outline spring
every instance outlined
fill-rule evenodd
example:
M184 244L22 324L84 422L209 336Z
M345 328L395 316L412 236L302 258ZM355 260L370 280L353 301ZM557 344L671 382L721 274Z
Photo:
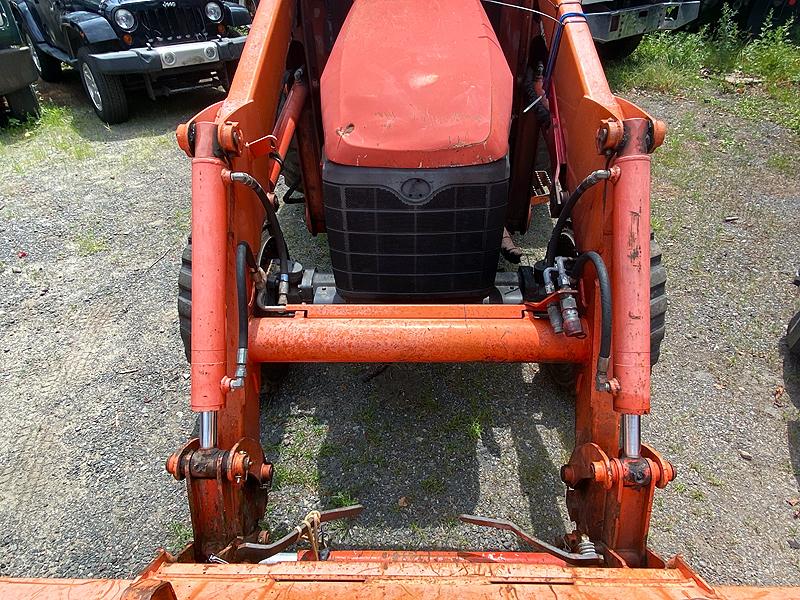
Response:
M583 556L596 554L596 549L594 543L586 535L582 535L581 540L578 544L577 549L578 553Z

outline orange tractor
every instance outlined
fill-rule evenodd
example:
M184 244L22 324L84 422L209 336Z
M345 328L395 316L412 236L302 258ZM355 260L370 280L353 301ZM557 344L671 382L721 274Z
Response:
M561 0L429 0L262 0L227 99L206 109L177 130L178 143L192 161L192 246L185 258L180 309L190 347L192 409L199 414L199 438L189 440L167 460L167 471L187 485L194 539L177 557L163 553L135 580L9 580L0 584L1 598L58 597L153 600L224 598L497 598L690 599L788 598L790 590L710 587L678 557L665 561L647 548L653 495L675 478L675 468L641 438L640 421L650 411L650 371L663 335L665 274L650 233L650 155L664 141L665 125L609 90L580 2ZM575 392L575 449L561 473L575 530L559 546L537 539L508 521L462 514L467 523L512 531L531 548L529 552L460 551L432 552L330 550L320 530L331 519L357 517L361 505L313 513L282 539L259 530L273 473L260 444L259 391L270 364L316 362L542 362ZM283 170L287 183L302 184L307 229L313 236L326 231L334 273L322 273L294 261L279 221L276 185ZM510 234L526 231L536 203L548 203L555 223L544 260L498 274L501 251L512 262L520 256ZM286 553L300 541L307 549Z

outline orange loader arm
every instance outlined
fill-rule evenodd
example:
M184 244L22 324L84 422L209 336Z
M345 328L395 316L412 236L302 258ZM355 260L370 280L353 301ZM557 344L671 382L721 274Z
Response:
M573 293L579 299L581 336L558 336L547 323L546 307L560 298L557 291L538 302L511 304L281 304L256 317L252 304L253 282L248 280L247 324L239 322L237 310L237 248L244 242L257 249L265 218L277 206L273 192L291 138L297 141L305 181L307 226L312 234L326 229L321 202L319 78L327 57L327 3L322 0L261 0L229 96L177 128L178 143L192 161L192 237L193 251L191 408L200 415L200 437L186 442L167 460L167 471L187 485L194 539L177 557L163 552L133 580L0 579L0 599L195 600L350 598L390 599L435 597L441 599L516 598L572 600L770 600L800 598L798 591L786 588L711 587L678 557L665 561L648 549L647 539L654 494L676 477L674 467L641 438L640 418L650 412L650 155L664 141L665 125L610 91L579 1L525 0L500 8L498 35L513 71L528 64L528 41L543 30L548 63L539 90L553 120L543 133L551 151L552 181L565 190L576 190L591 172L604 172L605 181L588 188L571 215L577 249L596 253L607 266L613 298L612 355L601 361L601 298L594 265L583 272ZM560 474L567 487L567 508L576 528L572 553L549 545L502 521L462 515L463 521L514 530L535 552L361 550L320 552L315 540L326 513L313 513L282 540L270 540L259 528L273 471L260 445L259 412L260 362L564 362L577 364L575 449ZM288 61L304 57L293 84L284 78ZM313 549L286 554L288 547L305 538ZM253 174L249 189L235 173ZM245 353L237 343L237 331L246 339ZM517 143L536 145L531 137Z

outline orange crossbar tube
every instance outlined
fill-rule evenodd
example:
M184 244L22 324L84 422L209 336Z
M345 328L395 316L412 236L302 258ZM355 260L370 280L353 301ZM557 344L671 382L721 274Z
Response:
M591 348L590 338L579 339L553 333L548 320L536 318L521 305L434 305L416 306L358 305L297 305L287 307L287 311L296 311L293 316L277 316L251 319L249 331L250 358L256 362L584 362L589 360Z

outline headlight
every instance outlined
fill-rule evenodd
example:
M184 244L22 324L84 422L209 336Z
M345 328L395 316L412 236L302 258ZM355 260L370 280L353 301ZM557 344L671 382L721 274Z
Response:
M209 2L205 7L205 13L208 19L213 22L220 22L223 16L223 12L221 6L215 2Z
M128 10L124 9L120 9L115 12L114 17L116 24L122 29L126 31L132 31L135 27L136 23L134 15Z

